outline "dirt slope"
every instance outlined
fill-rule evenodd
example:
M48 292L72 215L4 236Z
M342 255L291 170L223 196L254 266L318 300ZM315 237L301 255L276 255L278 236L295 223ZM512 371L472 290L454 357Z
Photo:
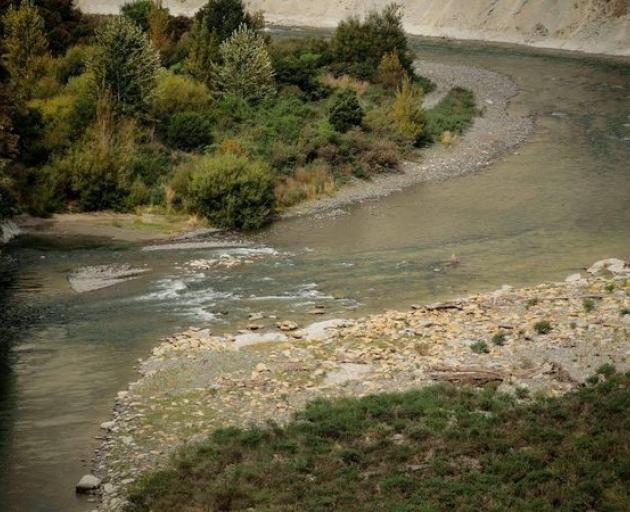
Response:
M405 24L410 33L421 35L518 43L527 45L630 56L630 0L397 0L405 9ZM245 0L251 9L264 11L269 21L280 24L329 27L336 25L338 21L351 14L362 14L370 10L386 5L391 0ZM115 13L126 0L78 0L77 4L86 12L105 13ZM163 0L174 14L193 14L207 0Z

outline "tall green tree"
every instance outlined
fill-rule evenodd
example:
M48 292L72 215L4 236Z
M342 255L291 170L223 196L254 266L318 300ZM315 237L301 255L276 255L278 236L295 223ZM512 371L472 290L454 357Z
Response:
M233 34L231 38L223 43L220 48L221 64L217 66L213 79L216 90L243 98L247 101L254 101L262 99L275 91L275 85L273 65L264 40L261 35L243 25Z
M23 93L27 95L32 83L41 69L42 59L48 52L48 44L44 30L44 21L37 9L30 0L24 0L19 7L10 6L3 17L4 37L4 49L3 62L11 77L12 83Z
M207 84L211 82L213 63L218 59L220 43L217 34L209 31L207 23L203 20L195 20L191 33L191 43L188 55L186 61L186 67L189 73L197 79Z
M121 15L128 18L141 28L142 31L147 32L150 24L149 19L151 12L156 5L153 0L134 0L121 6L120 11Z
M157 74L159 67L159 56L139 27L124 17L115 17L97 33L97 48L89 67L94 72L97 88L97 93L100 98L108 97L112 104L112 109L119 113L126 113L143 111L147 106L156 83Z
M242 24L254 29L254 17L249 15L246 10L242 0L209 0L196 14L195 19L205 24L209 34L214 33L220 43L227 40Z

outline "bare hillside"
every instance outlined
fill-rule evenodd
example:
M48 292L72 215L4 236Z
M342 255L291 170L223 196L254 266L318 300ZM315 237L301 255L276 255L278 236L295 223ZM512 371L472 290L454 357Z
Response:
M509 42L537 46L630 56L630 0L397 0L405 7L405 26L411 34L466 39ZM251 9L264 11L268 20L278 24L329 27L351 14L361 14L387 4L390 0L246 0ZM106 13L116 12L124 0L78 0L78 5L87 12ZM191 15L206 0L164 0L173 13Z

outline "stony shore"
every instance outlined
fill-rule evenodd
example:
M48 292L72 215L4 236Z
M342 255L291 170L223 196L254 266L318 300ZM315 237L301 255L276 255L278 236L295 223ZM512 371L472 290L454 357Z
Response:
M102 425L104 439L95 473L103 480L101 511L122 511L126 487L145 471L159 467L178 446L199 440L215 427L233 425L245 426L270 420L282 423L309 401L318 397L358 396L389 391L405 390L442 382L482 385L492 383L507 392L561 394L581 384L603 364L612 364L620 370L630 369L630 264L617 260L606 260L562 281L519 290L506 286L494 292L428 305L411 305L408 311L392 311L355 319L326 319L302 328L288 319L280 322L262 313L251 317L249 327L233 335L214 335L210 329L192 329L163 340L138 367L142 377L118 394L112 421Z
M414 63L418 73L434 81L438 89L425 97L424 109L432 108L450 89L457 86L466 88L474 92L477 105L482 113L464 134L447 147L440 144L415 152L413 158L403 163L399 173L384 173L367 180L355 179L346 184L331 197L324 197L297 205L285 213L284 218L338 209L359 202L382 197L416 184L455 177L481 170L522 144L534 129L533 118L510 110L510 100L519 93L519 88L508 76L477 67L446 64L420 60Z

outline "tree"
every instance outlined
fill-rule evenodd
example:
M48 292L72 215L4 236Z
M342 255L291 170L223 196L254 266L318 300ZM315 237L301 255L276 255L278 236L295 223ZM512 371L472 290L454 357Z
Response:
M401 84L406 74L406 72L402 66L396 50L383 55L376 74L376 80L384 86L391 89L396 88Z
M121 15L127 18L136 24L143 32L147 32L149 29L149 16L156 5L153 0L135 0L125 4L120 9Z
M205 24L209 34L215 34L220 44L230 38L234 32L244 25L253 29L258 29L255 17L248 14L242 0L209 0L207 4L198 11L195 16L196 20Z
M153 7L148 16L148 32L150 40L153 45L158 51L162 51L170 42L169 28L170 20L170 14L167 8L162 7L161 1L158 1Z
M19 8L11 6L4 15L3 22L5 34L4 47L4 64L11 76L12 83L27 95L31 86L41 69L42 59L48 52L48 44L44 31L44 22L37 9L30 0L24 0Z
M191 44L186 63L186 68L190 74L198 80L208 84L211 82L213 62L218 58L220 45L217 34L209 31L207 23L203 20L195 20L191 33Z
M159 67L159 55L151 46L146 37L136 25L124 17L116 17L109 22L97 34L97 48L91 62L90 67L94 74L99 98L108 97L112 103L112 107L115 112L131 112L144 110L148 104L156 83L157 74Z
M395 51L403 68L411 75L413 74L411 57L402 23L402 7L397 4L389 4L380 12L375 11L371 12L362 20L357 17L352 17L341 22L337 28L331 42L331 47L336 70L342 73L348 73L363 79L372 79L375 74L384 54Z
M420 141L423 134L425 121L424 111L422 110L423 92L422 88L406 76L397 91L391 112L392 121L396 130L403 139L408 142L415 145Z
M360 126L363 120L364 112L358 101L357 95L355 91L350 89L345 89L337 96L329 114L329 120L333 127L338 131L344 133L354 126Z
M274 73L272 62L263 38L259 34L243 25L235 32L229 40L224 42L220 48L220 55L221 63L217 68L213 78L216 89L226 94L231 94L242 98L250 102L262 99L275 92Z

